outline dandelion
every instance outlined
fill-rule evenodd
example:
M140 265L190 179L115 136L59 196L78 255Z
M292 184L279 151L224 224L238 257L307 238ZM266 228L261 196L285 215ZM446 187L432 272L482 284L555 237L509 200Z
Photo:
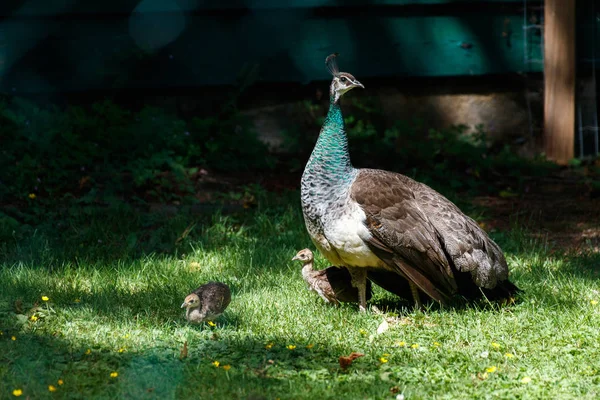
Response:
M433 345L435 347L439 347L440 345L440 343L438 342L434 342Z
M231 367L231 366L227 364L228 365L223 365L222 368L226 371L228 371Z
M507 358L514 358L514 355L511 353L506 353L504 356Z
M492 341L491 346L496 349L497 349L501 347L499 343L493 342Z
M491 366L486 369L486 372L491 373L493 373L497 371L497 367L495 366Z
M82 301L78 298L77 298L73 301L76 303L80 303Z
M91 349L88 348L85 352L85 355L90 355L91 353Z
M110 373L110 377L113 378L117 378L118 376L118 372L114 371Z
M217 324L211 321L209 321L207 322L210 327L215 327L216 325Z
M405 400L405 396L403 394L399 394L396 396L396 400Z
M293 350L296 349L296 345L290 345L292 344L288 345L285 347L289 350Z
M17 339L16 336L11 336L11 340L14 341L18 340Z
M312 344L308 344L306 347L306 349L312 349L314 346L314 344L310 343Z
M274 343L272 342L270 342L266 344L265 347L267 350L271 349L274 345Z
M36 315L32 315L30 318L30 320L34 322L38 320L38 317Z
M394 346L397 347L404 347L406 346L406 342L402 341L397 341L399 342L395 342Z
M359 333L364 336L368 334L368 332L366 330L362 329L361 330L360 328Z
M44 295L44 296L41 297L41 299L45 302L49 301L49 297Z
M590 303L592 305L597 305L598 303L598 301L596 300L591 300Z
M35 193L29 193L28 197L33 200L37 197Z
M50 386L49 384L48 389L50 392L54 392L58 389L55 386L51 385Z
M65 382L61 379L58 379L57 383L59 384L57 385L63 385L64 383Z
M526 384L530 382L531 382L531 378L527 376L525 378L524 376L521 380L522 383Z
M121 353L125 352L125 348L123 347L122 347L118 349L118 352Z
M220 363L220 362L216 360L212 362L212 366L213 365L217 368L219 367Z
M12 394L14 395L12 396L18 397L22 395L23 393L21 389L15 389L16 390L13 390Z
M419 348L419 344L415 343L416 344L412 344L411 347L411 348L415 349Z
M381 363L387 363L388 361L388 359L384 357L380 357L379 360Z

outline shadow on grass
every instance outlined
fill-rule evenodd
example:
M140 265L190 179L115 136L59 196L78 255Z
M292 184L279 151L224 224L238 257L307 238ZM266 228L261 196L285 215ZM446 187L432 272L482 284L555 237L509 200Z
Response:
M386 393L389 387L387 382L374 381L365 376L374 369L371 362L358 360L347 372L341 371L336 359L346 351L340 346L318 346L307 348L305 343L291 350L287 348L289 341L283 338L274 337L268 342L251 338L219 338L218 330L203 330L187 336L187 356L182 357L183 340L174 337L169 341L158 341L150 348L120 352L82 342L75 343L32 329L25 333L16 333L0 337L0 377L3 383L0 396L7 398L14 389L21 389L26 397L39 398L48 395L48 386L52 384L63 397L91 398L245 398L264 399L276 396L306 398L319 394L334 394L337 387L357 393ZM297 386L308 378L312 387ZM365 373L364 380L359 377L361 372Z

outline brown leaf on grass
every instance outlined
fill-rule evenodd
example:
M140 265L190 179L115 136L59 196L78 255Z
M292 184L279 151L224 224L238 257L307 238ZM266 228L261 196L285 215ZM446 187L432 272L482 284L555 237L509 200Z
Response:
M23 312L23 306L22 301L21 299L17 299L14 303L14 305L15 313L20 314L24 313Z
M355 359L364 356L364 354L355 352L353 352L348 356L340 356L339 358L339 362L341 369L346 370L352 363Z
M187 358L188 354L188 343L189 342L185 341L181 350L180 355L180 360Z

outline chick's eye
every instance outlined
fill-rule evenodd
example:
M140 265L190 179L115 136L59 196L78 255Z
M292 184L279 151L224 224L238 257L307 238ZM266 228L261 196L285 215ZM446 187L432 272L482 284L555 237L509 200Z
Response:
M345 83L347 80L347 78L345 77L341 77L340 80L341 82Z

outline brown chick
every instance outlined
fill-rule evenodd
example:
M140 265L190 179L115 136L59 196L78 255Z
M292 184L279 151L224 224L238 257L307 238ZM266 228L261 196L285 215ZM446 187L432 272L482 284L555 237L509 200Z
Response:
M315 291L325 302L337 305L340 302L358 302L358 289L352 286L352 280L349 271L344 267L331 266L324 269L315 271L313 268L314 255L310 249L303 249L296 254L292 259L301 261L303 265L302 272L303 279L308 285L310 290ZM371 297L371 283L367 280L367 284L366 295L368 301Z
M218 282L209 282L199 287L186 297L180 308L186 308L186 318L189 322L196 323L200 323L204 321L212 321L221 315L230 303L231 299L231 293L229 288L226 284Z

